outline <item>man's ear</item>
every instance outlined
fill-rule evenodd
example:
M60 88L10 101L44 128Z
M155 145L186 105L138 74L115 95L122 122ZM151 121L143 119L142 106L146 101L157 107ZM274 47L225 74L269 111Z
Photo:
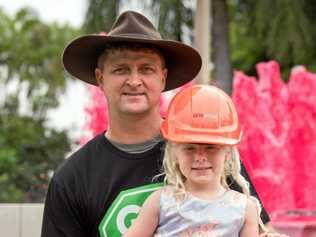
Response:
M97 68L95 70L95 76L98 86L101 87L103 86L103 74L101 69Z
M163 73L162 82L163 82L162 87L162 91L165 89L167 76L168 74L168 69L166 68L163 69Z

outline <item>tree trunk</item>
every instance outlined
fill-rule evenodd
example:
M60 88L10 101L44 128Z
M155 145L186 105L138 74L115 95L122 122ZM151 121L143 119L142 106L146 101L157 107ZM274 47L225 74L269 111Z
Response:
M210 4L209 0L199 0L196 2L195 25L195 36L194 40L195 42L195 46L199 52L202 58L202 65L201 69L199 73L196 77L196 82L199 84L210 84L210 66L209 68L210 60L210 34L211 26L210 28L211 21L210 23L211 18L210 13Z
M214 78L217 82L218 85L228 93L231 94L232 90L232 70L230 57L229 36L228 8L226 0L212 0L212 4L211 8L213 20L212 18L212 29L211 27L212 35L212 57L214 65Z

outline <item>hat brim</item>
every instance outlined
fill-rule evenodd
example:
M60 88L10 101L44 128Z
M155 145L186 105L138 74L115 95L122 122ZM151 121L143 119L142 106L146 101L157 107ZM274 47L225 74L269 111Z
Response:
M97 66L97 58L107 44L113 42L130 42L150 44L156 47L164 56L168 73L166 84L165 91L174 89L181 86L194 79L194 78L198 73L201 67L202 61L200 55L194 48L176 41L166 40L158 40L129 37L122 37L103 35L86 35L73 40L64 50L62 59L65 70L73 76L90 84L97 85L94 73Z

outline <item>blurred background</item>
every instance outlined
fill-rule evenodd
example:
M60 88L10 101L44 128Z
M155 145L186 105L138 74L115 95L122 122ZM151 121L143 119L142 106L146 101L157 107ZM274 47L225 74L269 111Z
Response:
M233 95L246 133L240 147L244 162L270 215L274 218L276 227L289 230L288 223L302 222L301 237L306 223L315 223L316 202L312 200L314 180L313 170L316 166L313 161L316 154L314 147L316 138L315 74L316 68L316 2L312 0L191 0L148 0L144 1L128 0L70 0L57 2L52 0L0 0L0 204L0 227L13 223L18 228L10 227L6 236L39 236L42 206L45 196L49 180L57 166L72 152L92 136L106 128L106 114L103 96L94 88L89 87L67 75L61 64L61 55L66 44L79 35L98 32L108 32L118 14L127 9L142 12L156 25L163 37L184 42L199 49L203 57L203 68L195 83L214 83ZM162 114L174 92L170 93L161 98ZM31 221L38 224L31 230L27 229ZM296 218L288 219L289 213ZM302 220L297 217L309 216Z

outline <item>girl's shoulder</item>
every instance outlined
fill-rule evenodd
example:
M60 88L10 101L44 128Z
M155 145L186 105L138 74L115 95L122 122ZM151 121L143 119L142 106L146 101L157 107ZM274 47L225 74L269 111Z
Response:
M173 187L170 185L165 185L160 189L159 190L160 192L164 194L172 194L174 191L174 187Z
M159 207L160 200L162 189L159 189L151 193L145 201L143 205L144 206L152 206Z
M237 208L245 209L247 205L248 199L249 199L247 195L234 190L228 190L224 196L224 197L223 203L225 203L229 206Z
M245 194L234 190L229 189L227 192L228 196L235 199L243 199L247 200L248 198L249 197Z
M161 200L172 198L174 195L174 187L173 187L169 185L166 185L164 186L160 189L156 191L159 191L159 195Z
M160 188L149 195L148 199L150 199L152 203L152 201L161 202L168 200L170 200L174 198L175 188L169 185L164 185L164 186Z
M159 200L160 199L161 193L162 193L164 188L162 188L164 187L160 188L151 193L149 197L148 198L156 200Z
M176 188L170 185L166 185L161 188L163 189L160 189L160 202L163 203L177 203L177 192Z

